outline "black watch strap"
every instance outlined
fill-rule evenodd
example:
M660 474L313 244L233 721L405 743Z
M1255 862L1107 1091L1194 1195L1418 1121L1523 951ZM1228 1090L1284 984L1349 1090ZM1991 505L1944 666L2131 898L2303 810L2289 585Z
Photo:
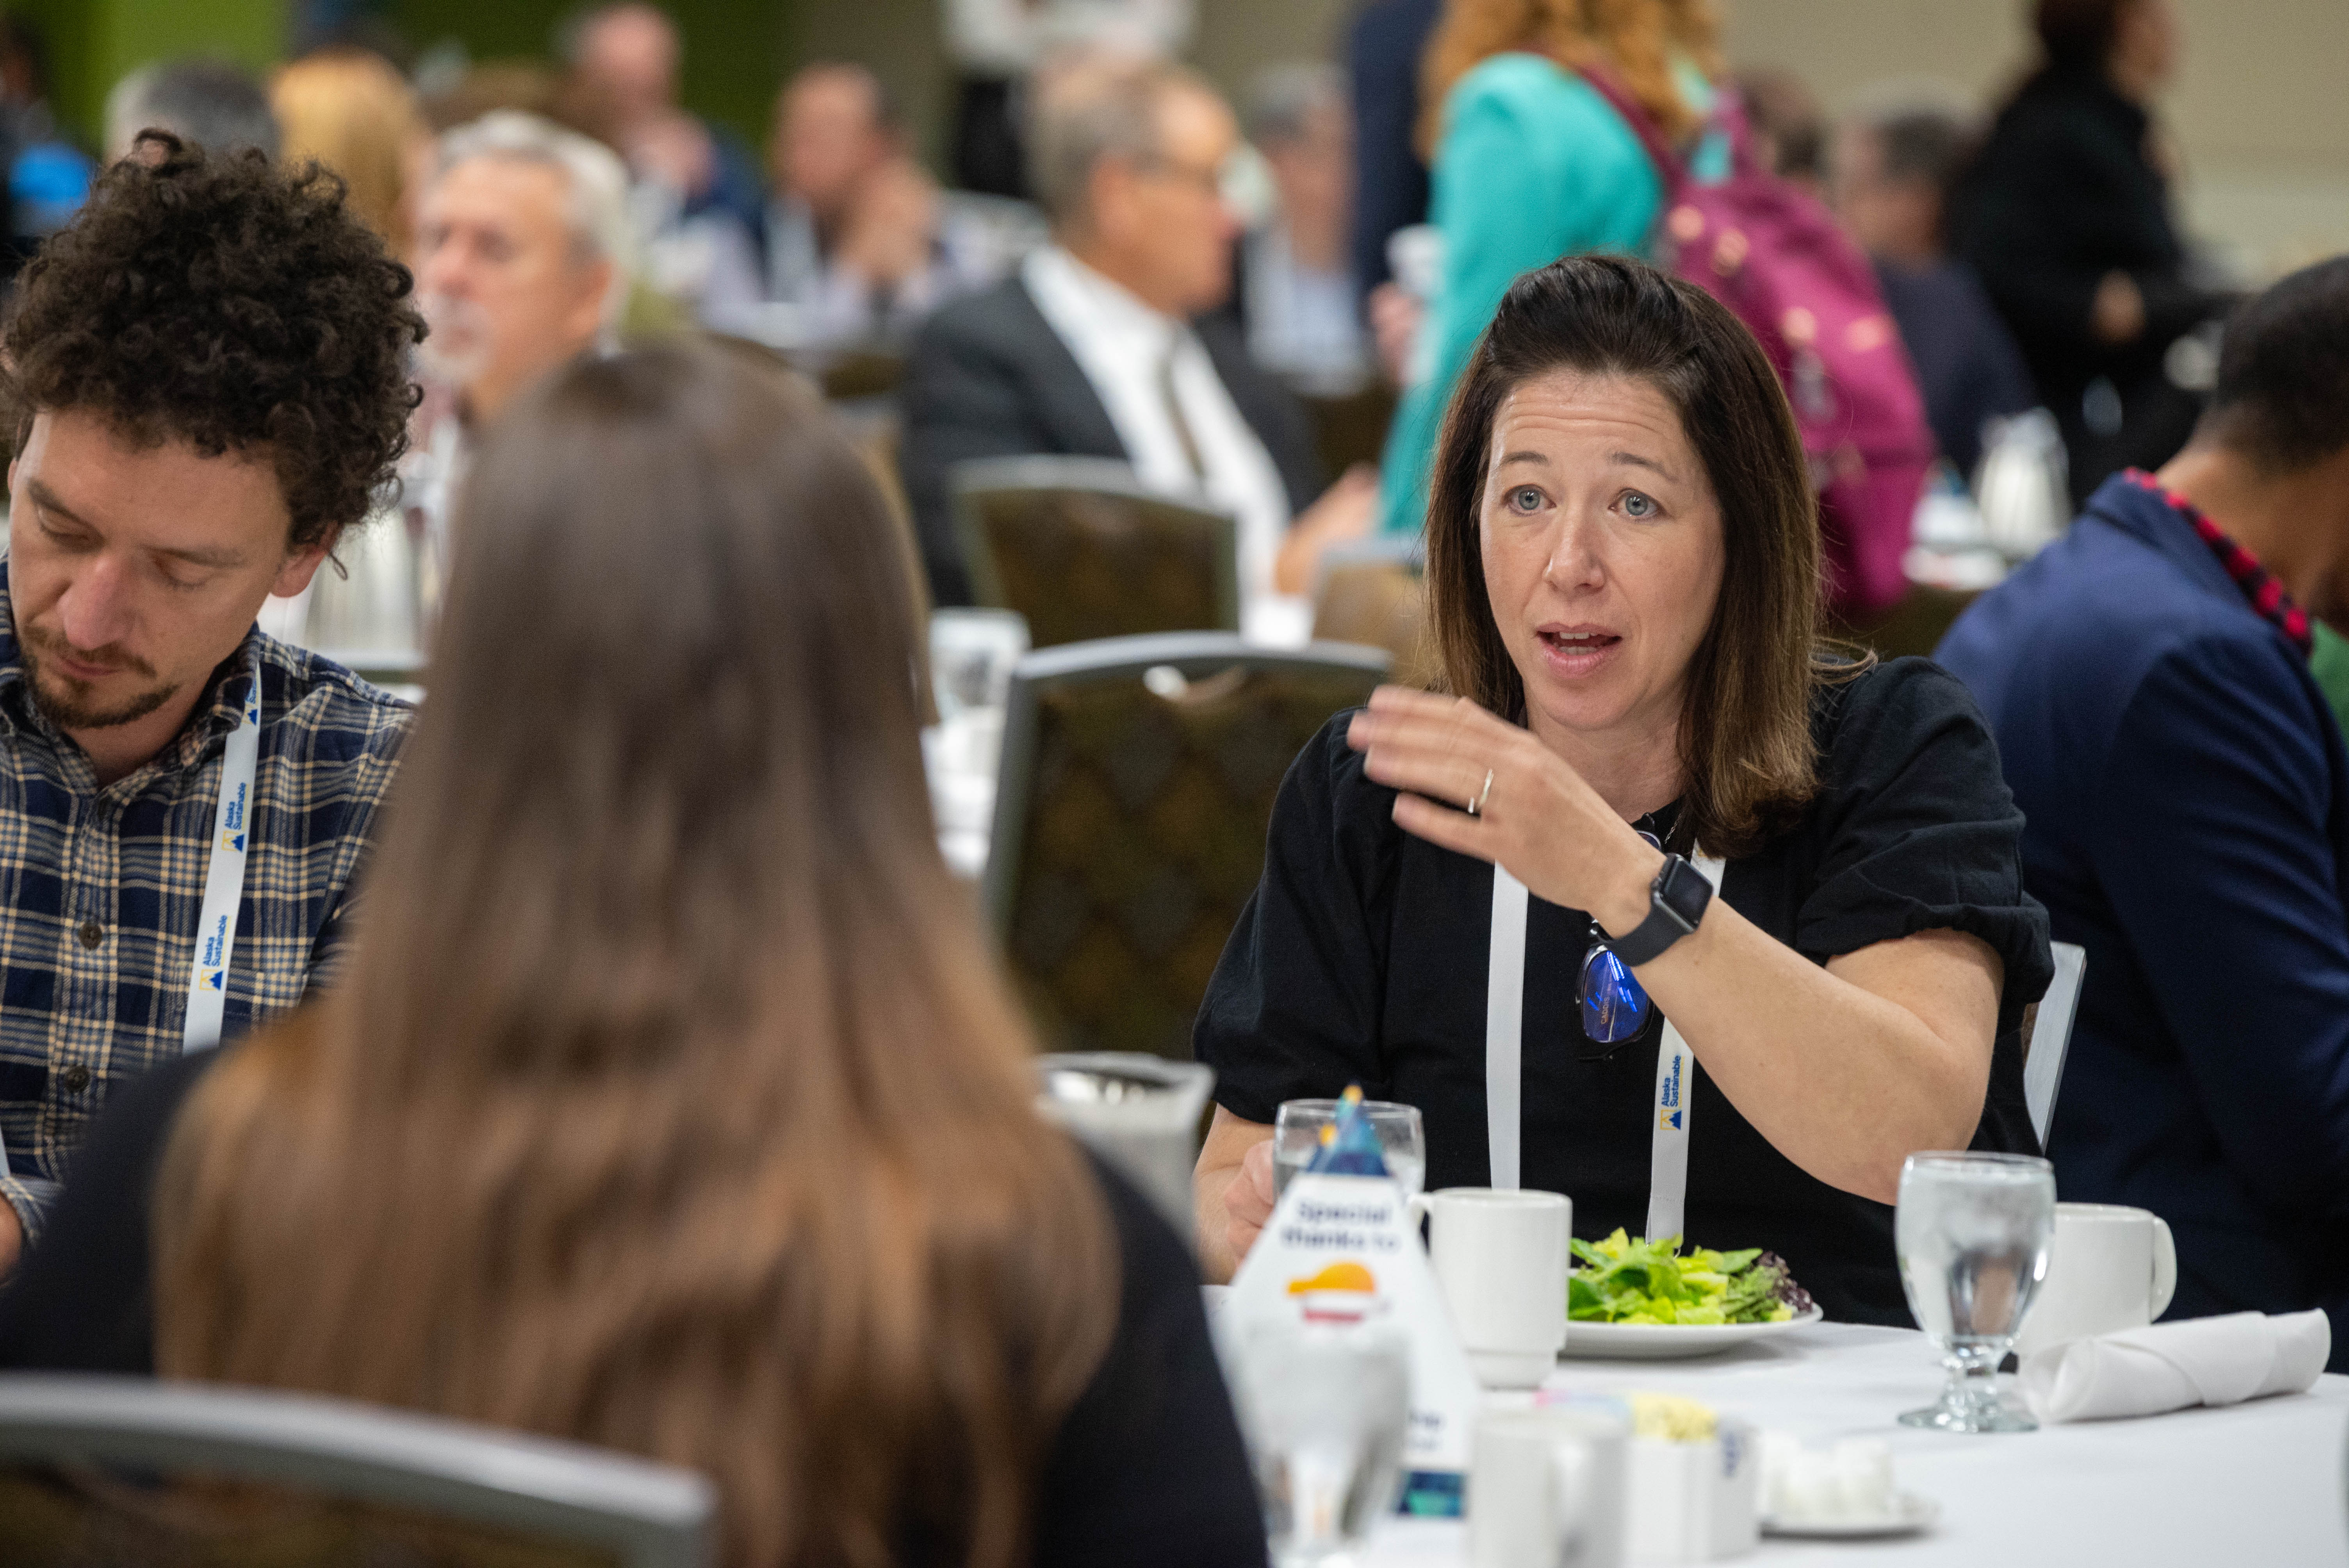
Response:
M1626 965L1635 968L1659 956L1675 942L1696 930L1714 892L1711 882L1682 855L1669 855L1652 882L1651 911L1639 926L1619 938L1608 938L1607 944Z

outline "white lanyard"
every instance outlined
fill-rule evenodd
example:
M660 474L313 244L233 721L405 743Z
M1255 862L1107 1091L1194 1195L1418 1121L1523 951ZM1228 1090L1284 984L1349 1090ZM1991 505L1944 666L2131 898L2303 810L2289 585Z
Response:
M260 733L261 666L256 655L240 721L227 739L186 1002L182 1052L208 1050L219 1044L237 918L242 900Z
M1521 1186L1523 1014L1528 892L1519 881L1496 864L1494 868L1485 1055L1490 1185L1498 1190ZM1658 1054L1651 1132L1651 1194L1644 1236L1656 1241L1683 1233L1691 1113L1687 1079L1693 1057L1677 1027L1666 1018ZM1724 869L1722 860L1699 856L1692 862L1719 893Z

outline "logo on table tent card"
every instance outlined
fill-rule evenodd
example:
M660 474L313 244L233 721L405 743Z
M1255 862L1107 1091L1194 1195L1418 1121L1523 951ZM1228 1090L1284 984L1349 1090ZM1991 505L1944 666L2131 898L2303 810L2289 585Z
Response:
M1401 1191L1388 1179L1308 1172L1294 1177L1233 1281L1227 1298L1212 1321L1219 1353L1231 1367L1251 1323L1268 1317L1288 1318L1323 1292L1355 1293L1385 1303L1411 1342L1410 1418L1405 1450L1406 1491L1412 1511L1458 1513L1460 1488L1443 1480L1464 1474L1482 1395Z

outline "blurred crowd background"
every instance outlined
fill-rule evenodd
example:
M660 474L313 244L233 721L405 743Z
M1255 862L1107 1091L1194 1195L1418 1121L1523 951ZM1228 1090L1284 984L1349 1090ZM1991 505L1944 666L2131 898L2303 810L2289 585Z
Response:
M1591 194L1606 150L1576 148L1569 122L1511 131L1489 146L1444 118L1464 101L1515 112L1509 85L1477 66L1547 37L1639 85L1641 49L1668 48L1680 78L1646 84L1668 131L1692 136L1713 87L1733 83L1771 164L1818 198L1874 261L1943 459L1917 514L1903 583L1963 595L2039 545L2106 474L2174 452L2215 365L2217 323L2230 301L2349 243L2349 12L2333 0L749 0L578 5L562 0L19 0L0 9L0 152L8 167L14 267L74 211L96 170L139 127L163 123L202 140L321 158L416 273L434 332L418 368L429 392L405 478L411 525L357 581L401 584L378 602L288 611L272 627L388 675L430 623L440 511L462 464L463 428L538 374L595 343L699 325L792 357L864 432L876 470L909 506L936 602L967 603L946 473L957 460L1030 450L1082 453L1088 438L988 429L947 369L971 350L967 328L945 332L926 360L923 326L945 303L986 292L1078 226L1102 232L1072 253L1166 318L1216 316L1249 366L1159 389L1179 411L1196 397L1253 428L1244 453L1170 446L1158 476L1109 396L1120 443L1146 484L1199 477L1241 522L1241 589L1253 634L1298 641L1330 546L1416 532L1420 471L1455 365L1508 276L1562 250L1640 243L1652 219L1641 203ZM1229 119L1199 126L1204 196L1136 211L1137 253L1116 259L1092 170L1123 150L1081 61L1179 61ZM1542 213L1479 211L1456 169L1444 212L1444 136L1463 170L1475 156L1512 164L1507 134L1580 184ZM1889 612L1884 593L1839 597L1836 608L1864 633ZM1949 604L1878 640L1890 652L1933 638ZM1311 443L1288 446L1275 426L1301 410ZM1083 334L1028 275L1064 341ZM1180 160L1172 140L1142 150L1145 172ZM526 215L545 206L544 255L533 258Z

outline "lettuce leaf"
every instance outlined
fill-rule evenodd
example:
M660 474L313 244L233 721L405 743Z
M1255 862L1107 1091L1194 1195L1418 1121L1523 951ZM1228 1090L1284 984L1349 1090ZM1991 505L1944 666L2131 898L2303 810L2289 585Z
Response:
M1810 1302L1779 1257L1757 1248L1723 1253L1698 1247L1683 1254L1680 1235L1654 1242L1630 1237L1620 1228L1596 1243L1574 1239L1570 1247L1578 1265L1568 1281L1568 1317L1572 1321L1695 1325L1783 1321L1808 1308Z

